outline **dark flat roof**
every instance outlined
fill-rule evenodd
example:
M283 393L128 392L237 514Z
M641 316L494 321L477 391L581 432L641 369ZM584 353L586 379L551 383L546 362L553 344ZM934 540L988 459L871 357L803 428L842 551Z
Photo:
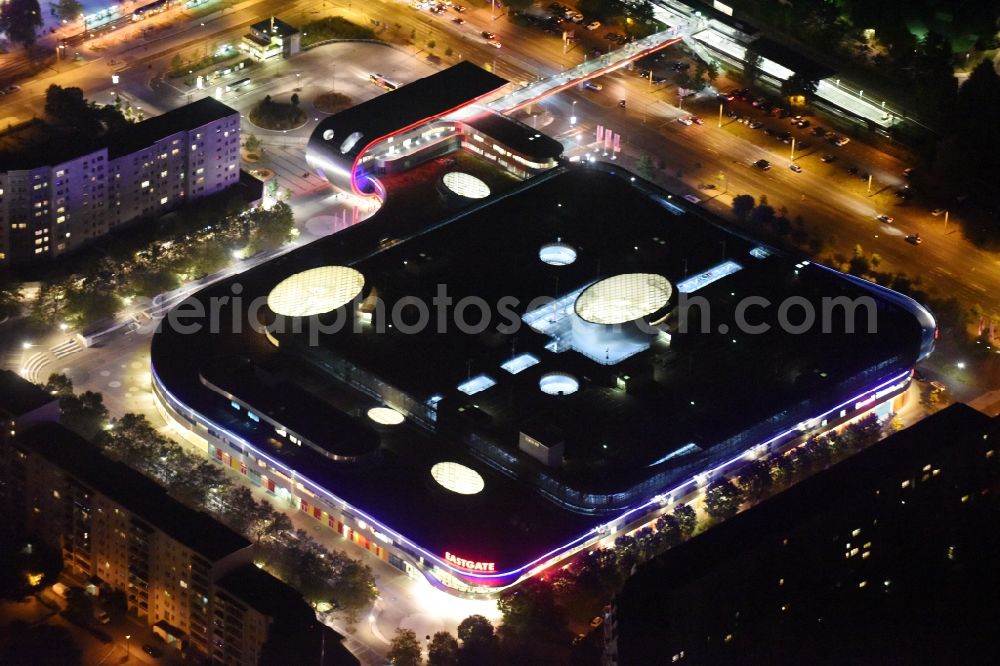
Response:
M780 570L760 571L760 560L776 560L772 555L783 541L792 543L791 548L807 549L810 541L829 543L829 536L849 523L846 530L861 527L859 542L874 541L875 568L886 562L901 562L924 536L919 515L935 510L926 500L913 499L918 507L908 521L878 531L879 517L885 518L884 511L876 514L878 490L890 492L883 502L894 505L901 477L916 479L925 464L948 458L942 465L942 480L930 483L945 484L948 507L959 507L962 493L980 491L969 484L967 470L982 466L982 450L990 447L999 422L963 404L955 404L801 482L652 560L630 578L616 599L619 656L621 665L657 663L664 649L664 630L691 635L691 646L711 647L705 636L708 627L694 626L678 604L664 604L673 592L688 600L694 594L706 608L717 600L739 607L742 598L769 595L776 578L786 576L799 593L788 592L787 602L793 605L803 596L826 605L824 621L831 622L844 607L839 607L834 585L819 554L811 550L817 559L782 563ZM733 626L779 626L790 632L789 625L772 609L755 607L752 601ZM954 570L951 575L968 564L968 552ZM691 655L695 663L704 663L705 653ZM864 565L857 564L858 578L865 578ZM947 601L940 607L950 614L953 609ZM940 511L974 511L970 509L944 508ZM881 617L879 621L891 624L893 618ZM850 534L843 532L839 535L850 542ZM896 579L893 594L901 593ZM872 664L883 661L872 655ZM836 638L844 637L828 627ZM744 575L752 569L754 578ZM814 615L807 618L815 626ZM839 559L840 551L830 555Z
M477 129L515 151L540 162L558 158L563 153L563 146L559 141L546 135L515 119L490 111L486 111L469 117L463 118L463 122Z
M116 502L148 523L211 561L216 561L251 545L250 541L204 513L192 510L167 494L165 489L152 480L124 464L107 458L92 443L60 425L52 423L39 425L18 436L16 442L48 460L66 473Z
M227 393L235 396L259 415L264 415L292 430L298 435L337 456L354 457L373 452L379 446L379 437L369 424L340 410L290 381L285 373L271 373L254 365L250 358L233 356L219 359L203 367L201 374L203 379Z
M215 585L222 588L262 614L290 623L315 621L315 615L302 596L289 586L253 564L244 564L231 571L216 581Z
M27 170L60 164L97 150L107 145L101 138L86 136L67 128L54 127L42 120L36 119L30 123L12 130L0 133L0 171Z
M819 81L834 74L834 70L813 60L792 48L772 39L765 37L760 37L747 46L748 50L755 50L760 55L792 70L797 74Z
M21 377L15 372L8 370L0 370L0 414L12 418L16 418L56 401L56 397L52 396L37 385Z
M105 142L108 147L109 159L113 159L139 150L175 133L196 128L231 115L238 114L236 110L208 95L199 100L133 125L119 132L107 135Z
M372 141L391 134L424 120L438 116L482 97L506 85L508 81L467 61L463 61L442 71L415 81L340 112L321 121L312 134L310 144L325 144L329 151L350 163ZM357 131L362 136L348 152L341 154L340 146L348 136ZM334 132L333 138L326 142L320 138L330 129Z
M152 341L152 359L159 381L179 399L373 517L439 555L446 550L517 566L600 523L600 516L577 514L544 498L526 478L540 466L524 458L512 479L474 457L462 439L467 432L494 440L506 451L516 451L519 429L547 421L566 435L566 467L543 472L584 492L614 492L652 477L661 469L682 479L724 455L712 446L735 433L749 433L727 447L751 446L913 365L920 345L920 329L913 317L881 300L878 335L745 335L677 335L670 346L660 343L617 366L603 366L572 350L555 353L545 348L549 338L524 326L514 335L465 335L451 325L446 334L352 334L346 330L321 336L319 346L299 348L296 336L280 336L280 350L245 325L242 335L225 332L186 337L165 327ZM442 222L427 218L428 206L393 207L391 191L384 210L375 217L199 292L197 301L229 293L231 282L240 281L245 301L265 295L286 276L322 265L353 265L390 308L402 295L422 297L431 304L438 283L446 284L454 302L473 294L492 304L507 294L519 298L518 315L534 297L566 294L600 277L626 272L655 272L674 282L701 273L726 258L737 260L743 269L697 292L713 304L713 323L731 320L738 296L763 293L776 302L791 294L817 297L859 294L857 285L819 267L796 267L800 259L774 250L764 259L750 253L759 244L724 228L697 209L665 208L666 192L631 181L628 172L599 166L559 168ZM334 464L304 447L274 451L267 443L274 430L251 422L199 382L198 372L217 357L242 353L265 367L283 367L290 378L316 386L315 373L328 381L321 397L346 412L375 406L379 402L322 373L345 360L357 369L352 386L366 374L421 401L442 394L436 434L408 424L384 433L378 457L357 465ZM431 480L430 467L440 461L461 462L482 474L486 487L480 495L463 496L443 490ZM578 377L582 390L570 396L548 396L538 390L540 375L557 369ZM538 259L539 246L560 239L578 250L578 261L568 266L549 266ZM542 363L513 376L499 366L514 353L532 352ZM488 373L498 384L469 397L456 389L471 374ZM648 387L631 393L615 389L616 374L656 377ZM702 451L661 463L657 460L692 441ZM378 242L388 236L402 241L380 252Z
M299 33L299 30L293 26L276 17L272 17L251 25L251 30L253 30L264 33L278 35L284 37Z

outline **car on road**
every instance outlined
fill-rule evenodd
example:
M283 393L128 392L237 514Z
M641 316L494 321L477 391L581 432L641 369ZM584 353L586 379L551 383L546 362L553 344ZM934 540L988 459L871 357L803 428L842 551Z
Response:
M801 173L802 169L798 164L794 163L790 163L789 165L789 169L797 173Z
M907 179L913 178L912 177L914 172L914 168L907 168L902 172L902 176Z
M918 245L922 243L922 239L919 234L907 235L905 240L910 243L914 245Z
M574 23L579 24L584 21L584 15L578 12L570 12L568 15L569 20L570 20Z
M704 120L699 117L695 115L691 115L690 117L689 115L689 120L694 123L699 125L703 125L704 124Z
M942 208L936 208L931 211L931 215L936 217L941 215L946 211Z
M776 135L776 138L782 142L788 144L791 142L792 137L790 133L791 132L783 131Z
M482 30L481 35L484 39L491 40L495 39L496 35L494 33L487 31L483 31Z
M493 47L498 49L502 47L502 43L495 39L487 40L487 44Z
M453 23L454 23L458 25L462 25L466 22L464 18L458 17L451 19Z
M0 90L0 95L5 95L12 94L20 90L20 85L9 85Z
M887 215L881 214L875 216L875 219L886 224L893 224L894 218Z
M588 80L583 83L583 88L588 90L597 91L601 91L603 88L603 84L599 83L592 80Z
M585 26L586 30L593 31L601 27L601 21L593 20Z
M913 196L913 191L905 187L898 190L894 191L894 196L902 200L910 200Z
M851 175L858 175L859 171L859 169L855 166L849 166L847 169L847 173Z
M810 121L806 119L802 119L798 121L795 124L798 128L802 129L806 128L810 126Z
M686 126L689 126L693 124L693 122L689 116L684 116L677 119L678 122Z
M821 126L816 126L812 128L811 133L815 136L823 136L827 130Z
M771 167L770 162L764 159L759 159L753 163L753 166L758 169L764 171L769 170Z
M590 622L590 626L595 629L601 626L604 622L603 617L599 616L595 616Z
M850 142L850 138L846 137L837 137L831 140L831 143L838 147L841 147L845 145Z
M717 99L728 101L731 101L735 99L734 91L721 91L717 93Z
M833 162L836 159L834 155L830 154L823 154L820 158L822 162L827 163Z
M748 123L748 127L755 130L760 128L763 127L763 123L761 121L753 120Z

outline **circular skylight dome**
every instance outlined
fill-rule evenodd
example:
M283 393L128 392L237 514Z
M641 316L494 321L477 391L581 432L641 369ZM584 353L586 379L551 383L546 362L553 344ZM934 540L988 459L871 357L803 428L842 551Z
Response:
M376 407L368 410L367 415L372 421L380 425L393 426L401 424L404 420L404 416L400 413L393 409L388 407Z
M482 491L485 485L482 476L474 470L464 465L454 462L442 462L434 465L431 469L431 475L438 484L451 491L459 494L468 495L476 494Z
M547 264L557 266L563 266L571 264L577 259L577 251L572 247L563 243L551 243L542 246L539 251L539 257L541 261Z
M621 324L631 322L654 313L666 306L672 293L672 287L669 281L661 275L645 273L628 273L614 276L597 282L586 288L575 301L575 312L580 318L588 322L605 325Z
M444 175L442 180L446 188L453 193L466 198L475 199L479 199L484 198L490 195L490 189L487 184L480 179L467 173L461 172L449 172Z
M552 372L542 376L539 381L539 387L542 392L551 395L568 395L576 392L579 388L579 384L575 377L565 373L559 372Z
M352 268L341 266L325 266L298 273L287 278L274 287L268 295L267 305L276 314L293 317L302 317L326 313L347 304L362 291L365 281L363 275Z

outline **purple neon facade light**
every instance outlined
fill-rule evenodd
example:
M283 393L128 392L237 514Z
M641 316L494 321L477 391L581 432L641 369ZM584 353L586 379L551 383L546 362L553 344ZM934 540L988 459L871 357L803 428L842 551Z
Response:
M156 387L163 392L175 408L187 412L192 419L197 419L237 441L242 446L266 460L288 476L308 483L333 502L346 507L396 540L417 551L442 568L458 577L496 581L496 588L515 582L524 574L557 555L573 548L600 531L603 527L623 523L630 516L660 503L660 497L672 496L688 487L697 486L697 478L691 478L667 491L659 493L653 498L582 534L574 539L539 556L526 564L506 572L486 573L476 573L457 568L449 564L440 557L413 542L353 505L343 500L313 481L261 451L241 437L218 425L179 401L163 384L151 363L151 373ZM880 390L908 379L912 376L914 370L907 370L893 377L809 420L820 420ZM796 432L798 428L790 428L745 450L738 455L698 475L713 475L745 457L747 452L763 446L768 446Z

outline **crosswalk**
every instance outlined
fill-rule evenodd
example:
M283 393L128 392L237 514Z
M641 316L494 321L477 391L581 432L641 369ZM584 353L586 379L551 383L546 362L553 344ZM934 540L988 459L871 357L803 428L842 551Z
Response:
M57 359L63 358L77 352L82 351L83 347L76 339L69 339L64 342L51 348L50 351Z

